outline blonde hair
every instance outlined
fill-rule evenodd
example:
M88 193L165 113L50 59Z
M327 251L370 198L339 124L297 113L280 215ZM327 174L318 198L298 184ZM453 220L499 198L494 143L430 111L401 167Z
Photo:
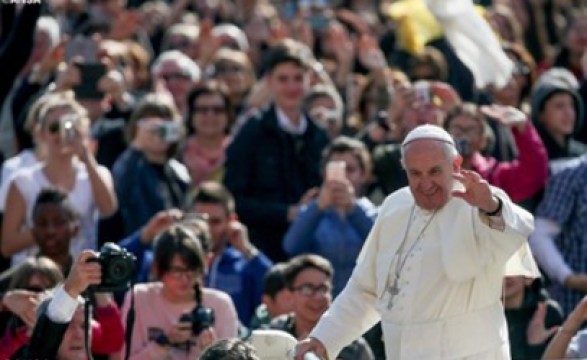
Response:
M38 123L42 125L45 121L48 114L53 111L60 108L67 108L71 110L78 116L79 123L85 127L89 127L90 121L88 114L84 107L81 105L72 97L64 95L49 98L46 102L44 102L39 111Z

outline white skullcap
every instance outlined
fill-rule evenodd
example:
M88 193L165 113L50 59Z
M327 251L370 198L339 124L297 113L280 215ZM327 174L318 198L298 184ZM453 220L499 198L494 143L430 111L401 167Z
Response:
M298 341L290 334L280 330L264 329L262 330L254 330L249 339L255 349L256 349L257 353L262 360L280 360L293 358L292 355Z
M402 143L402 147L404 147L408 144L416 140L425 139L430 139L444 142L455 146L454 140L450 134L442 128L435 125L426 124L417 127L410 131Z

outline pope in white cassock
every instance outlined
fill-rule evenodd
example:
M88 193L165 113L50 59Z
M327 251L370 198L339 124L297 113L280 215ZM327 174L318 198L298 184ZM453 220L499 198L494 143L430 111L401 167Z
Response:
M325 359L335 359L340 350L380 320L382 324L387 359L510 359L508 331L501 300L503 275L522 275L536 278L539 274L527 244L527 239L533 230L533 218L531 214L511 202L504 192L492 187L475 172L460 169L462 158L458 155L452 137L439 127L424 124L409 133L402 145L402 159L410 185L393 193L385 200L372 230L366 241L347 286L324 315L306 340L301 341L296 348L296 359L303 360L303 355L310 351Z

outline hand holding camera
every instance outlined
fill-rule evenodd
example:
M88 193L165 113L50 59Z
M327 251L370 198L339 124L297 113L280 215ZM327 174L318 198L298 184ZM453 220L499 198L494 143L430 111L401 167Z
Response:
M96 259L98 255L94 251L88 250L84 250L78 257L74 263L67 278L64 283L64 289L71 297L76 298L82 294L90 285L99 285L102 281L102 268L100 263L95 261L91 261L91 259Z

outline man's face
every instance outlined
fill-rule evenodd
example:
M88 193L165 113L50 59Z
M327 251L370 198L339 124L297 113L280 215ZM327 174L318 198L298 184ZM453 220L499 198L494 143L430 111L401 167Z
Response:
M467 157L482 150L484 140L483 133L483 127L481 123L467 115L460 115L451 120L448 131L455 140L466 141L470 147L470 150L468 154L461 154L462 156Z
M222 205L214 203L202 203L202 202L194 204L193 211L200 214L208 214L208 222L212 243L212 248L215 249L222 245L227 235L227 231L230 220L230 217Z
M84 321L83 306L80 306L76 311L72 320L65 333L58 351L57 358L60 360L87 360L85 351L84 328Z
M404 156L404 164L408 179L410 189L415 199L417 205L426 210L437 210L447 203L450 198L453 187L453 173L459 172L462 158L458 157L453 161L449 158L442 142L434 140L424 139L420 139L412 142L406 146Z
M292 288L293 294L292 298L293 302L293 310L296 317L302 319L307 322L313 323L317 323L321 316L330 306L332 299L331 291L332 289L331 279L323 272L314 268L307 268L298 274L295 280Z
M300 108L303 97L309 86L309 76L306 70L295 63L291 62L286 62L276 66L268 75L268 84L276 104L279 107L286 110Z
M69 248L71 239L76 236L78 229L78 223L72 219L62 207L56 204L43 204L38 206L33 219L33 227L32 231L35 240L40 249L41 253L49 257L54 257L69 254Z
M162 64L159 71L156 75L157 79L162 79L166 88L171 94L176 105L181 108L185 104L189 90L194 86L196 82L192 80L191 75L186 70L181 68L179 64L174 60L168 60Z

